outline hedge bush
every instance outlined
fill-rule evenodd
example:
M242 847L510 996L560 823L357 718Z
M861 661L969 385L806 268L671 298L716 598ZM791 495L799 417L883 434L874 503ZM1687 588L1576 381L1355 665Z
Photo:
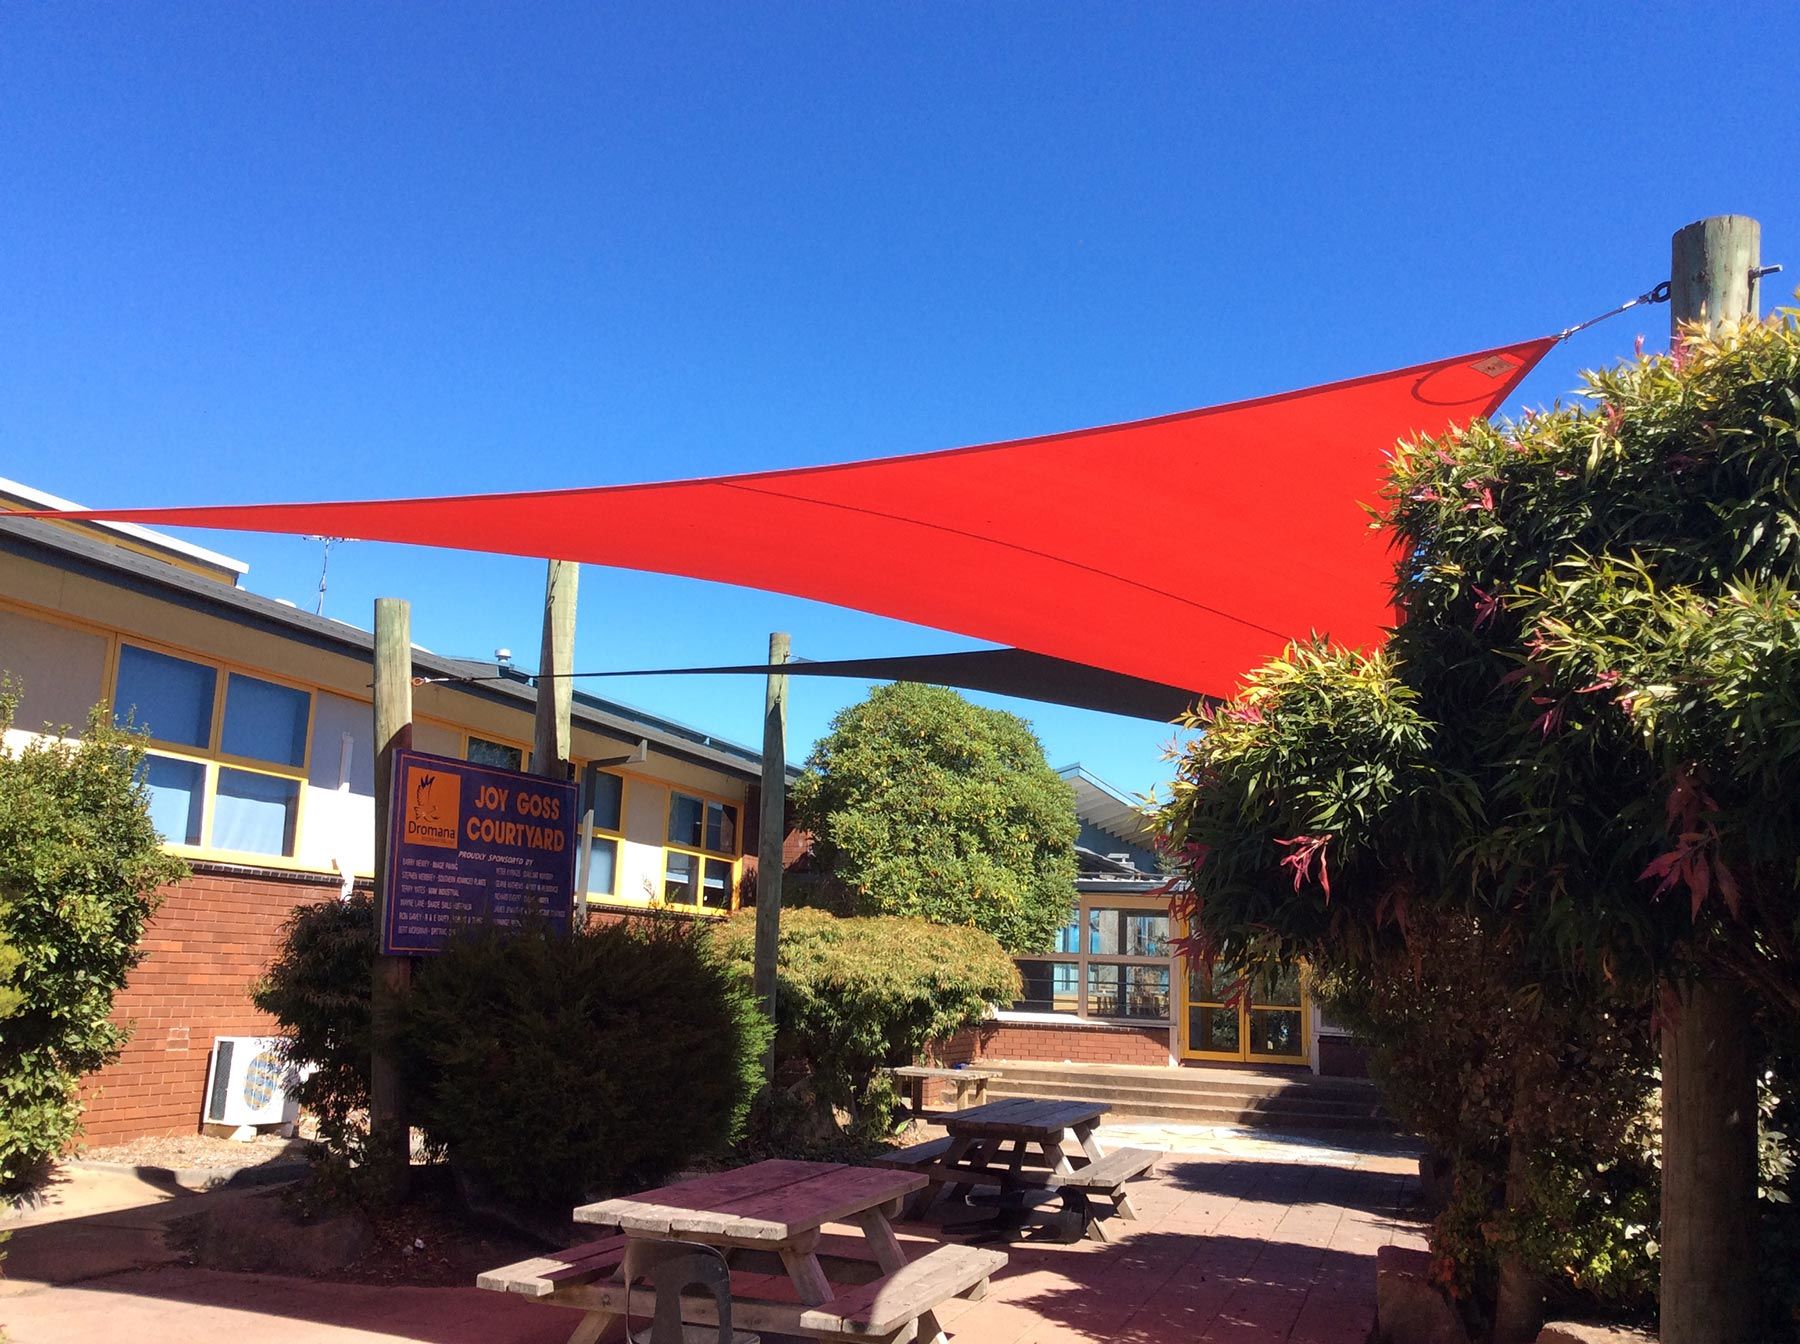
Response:
M144 756L140 738L114 727L108 716L96 710L80 738L38 739L15 751L0 750L0 934L16 957L9 976L17 1010L0 1025L0 1193L15 1193L31 1185L80 1132L79 1079L117 1058L128 1029L111 1019L114 996L140 958L139 941L161 887L186 875L185 866L165 853L148 815L146 793L136 778ZM9 684L0 679L0 733L11 727L18 697Z
M784 910L779 948L777 1060L784 1082L811 1090L822 1125L837 1128L836 1111L846 1112L851 1133L870 1138L891 1131L895 1099L885 1068L912 1063L927 1043L982 1021L991 1005L1008 1005L1018 997L1020 982L1014 963L995 938L978 930L901 917L836 917L818 909ZM747 984L753 961L755 911L744 911L725 923L717 938L717 948Z
M739 1136L760 1079L759 1062L770 1034L744 985L706 949L704 931L670 920L633 920L562 934L543 929L466 931L440 955L419 959L395 1049L407 1079L414 1124L485 1189L515 1204L565 1208L590 1193L653 1180L697 1158L722 1150ZM255 997L283 1026L291 1059L316 1066L300 1087L300 1101L319 1118L321 1135L337 1168L361 1161L366 1135L375 923L372 901L363 895L298 910Z
M633 919L566 934L484 928L463 933L425 964L407 1003L404 1053L418 1124L457 1161L505 1199L558 1207L633 1182L653 1183L697 1157L721 1152L740 1136L760 1080L760 1061L770 1033L746 986L707 951L704 928L671 920Z

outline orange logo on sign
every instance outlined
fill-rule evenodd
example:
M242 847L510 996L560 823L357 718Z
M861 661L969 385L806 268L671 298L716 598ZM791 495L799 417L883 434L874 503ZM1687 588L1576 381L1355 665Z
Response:
M457 775L410 765L407 778L404 827L404 839L409 843L449 848L457 848L460 820L460 779Z

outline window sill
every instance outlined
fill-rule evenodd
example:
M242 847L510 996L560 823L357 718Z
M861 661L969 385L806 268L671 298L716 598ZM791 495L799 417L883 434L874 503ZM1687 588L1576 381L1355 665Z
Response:
M997 1010L990 1019L997 1022L1023 1025L1039 1025L1102 1030L1130 1029L1171 1030L1172 1022L1167 1018L1113 1018L1079 1017L1073 1014L1035 1012L1012 1010Z

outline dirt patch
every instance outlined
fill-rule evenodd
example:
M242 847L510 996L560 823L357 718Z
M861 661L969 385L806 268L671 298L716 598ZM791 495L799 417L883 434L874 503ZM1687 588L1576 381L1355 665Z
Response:
M480 1272L543 1253L543 1244L470 1218L458 1203L446 1173L415 1170L415 1194L395 1209L371 1212L318 1203L308 1182L243 1199L180 1221L170 1236L191 1264L210 1268L289 1275L352 1283L425 1286L468 1286Z
M147 1166L174 1170L232 1168L256 1166L287 1158L302 1159L310 1146L300 1139L285 1139L275 1134L261 1135L247 1141L216 1138L196 1133L161 1137L143 1137L121 1144L87 1148L79 1154L79 1160L131 1166Z

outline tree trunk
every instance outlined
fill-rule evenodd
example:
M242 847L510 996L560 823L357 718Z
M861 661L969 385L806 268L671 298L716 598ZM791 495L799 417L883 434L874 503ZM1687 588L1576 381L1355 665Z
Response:
M1748 1344L1756 1307L1756 1108L1754 1063L1750 1047L1749 1004L1739 986L1718 980L1683 987L1678 1010L1661 1027L1663 1137L1660 1338L1662 1344Z
M1541 1276L1529 1268L1515 1249L1501 1257L1495 1303L1494 1344L1533 1344L1544 1324L1544 1282ZM1510 1142L1504 1196L1508 1211L1520 1211L1530 1204L1530 1145L1518 1132L1522 1117L1529 1114L1532 1071L1529 1064L1521 1063L1517 1069L1512 1110L1513 1135Z

